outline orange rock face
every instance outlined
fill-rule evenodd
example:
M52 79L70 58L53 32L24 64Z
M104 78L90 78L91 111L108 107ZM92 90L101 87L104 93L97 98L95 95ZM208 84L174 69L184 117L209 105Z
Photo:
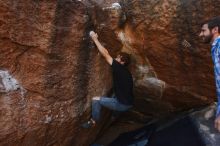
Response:
M50 1L37 1L25 0L19 1L9 0L0 2L0 33L1 37L0 48L0 145L11 145L15 146L28 145L36 146L43 145L63 146L76 145L88 145L94 140L102 126L108 119L108 115L97 128L88 131L80 128L81 122L86 120L90 117L91 97L106 95L111 91L112 84L111 77L111 69L98 52L88 35L89 31L93 30L97 32L102 43L114 57L120 51L125 51L132 54L132 63L130 68L134 78L136 103L132 113L128 113L132 120L144 122L177 112L201 106L212 102L215 98L215 86L209 46L201 44L197 35L202 21L218 14L220 3L216 1L204 0L199 1L193 0L180 1L176 0L155 0L120 1L121 7L119 11L112 10L112 4L117 0L103 1L80 1L74 0Z

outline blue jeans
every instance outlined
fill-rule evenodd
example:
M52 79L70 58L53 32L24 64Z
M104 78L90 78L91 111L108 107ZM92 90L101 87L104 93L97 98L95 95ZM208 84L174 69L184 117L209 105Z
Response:
M99 121L101 112L101 106L103 106L111 110L115 111L119 111L121 112L129 110L132 106L130 105L126 105L119 103L116 97L111 98L105 97L101 97L100 100L92 100L92 119L96 121Z

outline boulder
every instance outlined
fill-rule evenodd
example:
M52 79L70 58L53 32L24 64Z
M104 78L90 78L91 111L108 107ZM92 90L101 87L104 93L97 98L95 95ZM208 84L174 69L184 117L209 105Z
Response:
M88 145L92 142L109 122L109 112L105 111L102 121L96 128L89 130L80 129L80 124L90 117L92 97L108 95L112 93L111 67L105 61L97 50L89 37L89 31L93 30L97 32L102 43L114 58L120 50L132 54L132 62L130 69L133 75L135 86L134 91L136 99L134 108L121 119L132 121L139 125L174 113L180 112L212 103L216 98L213 71L210 54L209 46L200 43L197 34L200 28L200 22L218 14L220 3L208 0L187 0L183 1L177 0L139 0L135 1L113 0L60 0L56 1L50 0L45 1L23 0L19 1L9 0L0 2L0 81L0 145L11 145L15 146L30 145L34 146L45 145L52 146ZM116 2L120 5L120 9L118 9Z

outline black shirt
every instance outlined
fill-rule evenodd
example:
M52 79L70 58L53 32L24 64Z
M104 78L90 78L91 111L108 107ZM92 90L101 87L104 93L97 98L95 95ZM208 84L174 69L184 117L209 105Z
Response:
M113 59L112 65L113 75L113 86L116 98L117 98L120 103L127 105L132 105L133 103L133 79L131 74L128 69L124 66L120 64L120 63Z

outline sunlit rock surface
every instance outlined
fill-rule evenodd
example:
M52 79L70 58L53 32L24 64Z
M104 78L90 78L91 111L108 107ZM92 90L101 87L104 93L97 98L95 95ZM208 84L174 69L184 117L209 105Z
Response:
M98 127L90 130L82 130L79 125L90 117L91 97L110 94L112 85L110 68L94 46L88 36L89 31L93 30L97 32L102 43L114 57L121 50L132 54L132 63L130 68L134 77L136 102L133 109L121 117L121 121L129 121L134 128L146 122L174 113L211 103L215 100L215 92L214 79L209 46L200 43L197 35L202 21L218 14L220 6L220 1L200 0L139 0L135 1L99 0L60 0L56 1L50 0L45 1L23 0L19 1L9 0L0 2L0 34L1 38L0 47L0 145L11 145L15 146L28 145L38 146L43 145L60 145L64 146L75 145L87 145L93 142L101 129L103 132L103 125L108 125L109 121L107 113ZM119 28L117 19L109 19L112 14L111 7L114 2L119 2L124 16L118 19L124 23ZM126 126L125 130L129 129L130 125Z

